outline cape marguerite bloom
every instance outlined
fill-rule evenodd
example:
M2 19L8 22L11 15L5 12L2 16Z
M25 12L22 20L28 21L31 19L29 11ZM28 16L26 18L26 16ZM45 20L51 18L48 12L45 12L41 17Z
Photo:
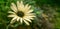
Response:
M32 22L31 19L32 21L35 16L33 12L32 14L33 10L30 8L32 7L27 4L25 6L21 0L21 2L17 1L17 5L13 4L15 3L10 3L12 4L11 7L11 9L14 11L11 11L7 12L11 14L7 16L9 17L13 17L13 18L10 23L15 23L13 22L18 21L22 24L24 22L28 25L30 25L29 22Z

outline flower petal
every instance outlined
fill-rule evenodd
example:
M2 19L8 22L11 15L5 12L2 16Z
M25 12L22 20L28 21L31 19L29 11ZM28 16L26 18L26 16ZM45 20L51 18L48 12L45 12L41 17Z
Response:
M24 5L22 1L19 3L19 1L17 1L17 6L19 11L23 11L24 9L23 10L24 6Z
M24 5L22 1L21 1L20 5L23 9L24 7Z
M26 13L30 13L34 11L33 10L30 10Z
M27 6L26 4L24 9L25 11L23 12L28 12L31 7L32 6L28 6L28 3Z
M28 16L31 17L37 17L35 16Z
M18 16L17 20L18 22L20 18Z
M23 21L23 20L21 17L20 19L21 25Z
M17 5L18 11L20 9L20 5L19 1L17 1Z
M29 4L25 5L25 9L26 9L28 10L32 7L27 5Z
M9 11L8 12L8 13L15 14L15 12Z
M28 25L30 25L25 19L24 22Z
M28 16L23 17L31 20L33 20L33 18Z
M7 12L9 13L13 13L15 12L9 11Z
M30 22L33 22L29 19L27 18L23 18L26 20Z
M15 12L17 12L17 8L15 4L14 3L10 3L12 4L11 9Z
M16 17L16 15L8 15L8 17Z
M16 21L17 17L14 17L11 21L10 23L12 24L13 23Z
M25 16L34 16L36 14L34 13L26 13Z

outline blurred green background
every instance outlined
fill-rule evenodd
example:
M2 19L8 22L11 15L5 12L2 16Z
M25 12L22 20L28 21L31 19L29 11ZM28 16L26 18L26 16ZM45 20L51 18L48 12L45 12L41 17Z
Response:
M60 0L0 0L0 29L60 29ZM25 3L23 4L28 4L32 6L32 8L34 11L35 14L36 12L36 16L37 16L33 22L30 26L23 25L19 25L18 23L11 25L9 25L9 24L11 20L12 19L7 17L8 15L9 14L7 12L12 9L10 7L12 2L16 4L17 1L23 1ZM45 20L45 18L47 19L49 20ZM47 15L49 17L46 17ZM43 13L44 15L42 15ZM44 16L45 14L46 16Z

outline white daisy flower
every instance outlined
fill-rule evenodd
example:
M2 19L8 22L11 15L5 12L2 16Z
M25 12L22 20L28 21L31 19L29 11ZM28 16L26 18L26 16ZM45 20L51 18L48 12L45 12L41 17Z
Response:
M12 4L11 7L11 9L14 11L11 11L7 12L11 14L7 16L9 17L13 17L13 18L10 23L14 23L16 21L20 21L21 25L23 22L23 21L28 25L30 25L29 22L32 22L31 19L32 21L35 16L33 12L32 14L33 10L30 8L32 7L27 4L25 6L21 0L21 2L17 1L17 7L14 3L10 3Z

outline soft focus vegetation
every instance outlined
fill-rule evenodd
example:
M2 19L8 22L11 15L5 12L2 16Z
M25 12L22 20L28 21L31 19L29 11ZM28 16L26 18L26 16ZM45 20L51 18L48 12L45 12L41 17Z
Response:
M24 5L27 4L31 5L33 7L31 7L34 11L35 15L36 13L36 17L32 22L30 26L28 26L23 24L21 25L16 22L17 23L11 24L10 25L11 18L7 17L9 15L8 12L8 11L12 9L10 7L12 2L14 2L16 4L17 1L22 1L20 0L0 0L0 29L60 29L60 0L22 0L24 3Z

